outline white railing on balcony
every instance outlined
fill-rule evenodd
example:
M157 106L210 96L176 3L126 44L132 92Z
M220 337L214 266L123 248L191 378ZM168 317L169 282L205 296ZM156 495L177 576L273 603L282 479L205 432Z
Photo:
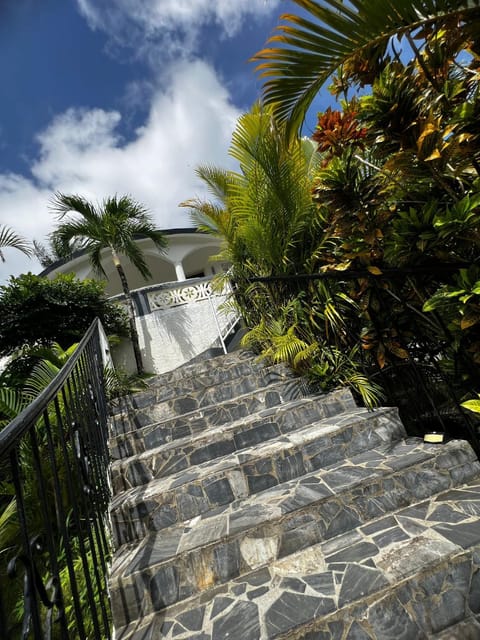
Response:
M210 299L213 294L211 280L207 281L203 280L199 282L193 283L186 282L167 288L163 288L156 291L148 291L147 296L151 310L161 310L192 303L202 300Z
M226 340L237 324L240 317L233 305L228 303L228 299L232 292L231 286L227 282L220 291L212 286L212 279L180 283L154 291L147 291L147 298L151 311L163 310L207 300L209 301L212 312L212 316L217 330L219 340L224 353L227 353Z
M224 352L227 353L226 340L240 321L240 316L232 301L232 290L230 285L227 281L221 289L213 285L211 276L178 282L164 283L132 291L138 316L150 317L182 306L208 302L211 310L211 323L215 326L218 339ZM113 298L120 304L125 305L124 295L118 295Z

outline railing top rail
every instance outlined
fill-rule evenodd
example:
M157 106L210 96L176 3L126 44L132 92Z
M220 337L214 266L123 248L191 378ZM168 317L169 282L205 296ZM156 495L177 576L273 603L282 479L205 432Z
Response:
M388 278L401 277L409 275L425 275L446 274L453 273L460 269L466 269L472 266L473 263L457 262L459 263L451 263L432 265L425 265L408 267L388 268L382 268L380 273L374 273L366 268L364 269L352 269L340 270L330 269L321 272L309 274L290 274L263 276L255 276L244 279L249 283L283 281L333 279L344 280L367 277L379 278L384 277Z
M18 440L27 431L30 424L38 419L46 407L56 395L75 366L89 340L100 327L100 321L96 317L80 342L72 357L71 356L54 379L21 413L0 432L0 459L11 449Z
M186 280L164 282L150 285L131 290L131 294L146 294L157 291L174 289L188 287L203 282L207 282L213 280L214 276L210 275L184 279ZM113 296L109 297L109 300L120 300L126 298L122 292Z

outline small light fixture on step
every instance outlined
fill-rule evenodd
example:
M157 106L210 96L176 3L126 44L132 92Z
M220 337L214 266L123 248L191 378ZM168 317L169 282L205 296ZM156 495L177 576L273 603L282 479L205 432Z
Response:
M432 431L424 434L424 438L423 438L425 443L438 444L444 443L445 439L445 434L441 432Z

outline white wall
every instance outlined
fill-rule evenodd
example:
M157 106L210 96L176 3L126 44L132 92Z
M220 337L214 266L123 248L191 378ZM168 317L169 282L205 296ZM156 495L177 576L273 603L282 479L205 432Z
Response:
M214 313L210 301L206 299L166 309L159 309L145 316L137 317L137 326L145 371L153 373L162 373L173 369L187 362L212 346L220 346ZM125 341L112 349L112 354L115 365L123 368L132 373L136 371L134 356L129 342ZM217 317L222 329L227 323L227 317L219 311ZM212 298L218 306L225 301L226 296L219 295Z

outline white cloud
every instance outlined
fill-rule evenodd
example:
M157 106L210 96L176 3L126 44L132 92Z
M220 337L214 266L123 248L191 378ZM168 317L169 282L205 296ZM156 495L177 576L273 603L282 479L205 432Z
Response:
M100 29L108 33L110 37L117 45L134 47L137 54L152 55L152 50L158 53L160 46L163 56L181 55L185 57L194 52L200 33L205 26L212 25L218 28L218 38L234 36L246 21L259 19L275 11L281 0L142 0L77 0L78 7L92 29Z
M42 240L53 228L55 219L48 209L48 203L54 191L80 194L97 202L114 193L121 195L127 193L148 206L160 228L189 226L190 222L184 210L178 208L178 202L205 192L194 174L195 165L209 163L225 167L231 165L227 152L235 122L240 114L231 102L230 97L211 68L201 61L179 63L171 68L168 90L158 90L153 94L148 118L131 141L126 142L115 132L122 115L116 111L72 109L54 118L50 125L37 136L40 147L39 155L31 167L32 179L12 174L0 175L0 223L9 224L19 233L31 239ZM0 267L0 278L27 270L37 271L39 266L14 250L6 250L7 263Z

